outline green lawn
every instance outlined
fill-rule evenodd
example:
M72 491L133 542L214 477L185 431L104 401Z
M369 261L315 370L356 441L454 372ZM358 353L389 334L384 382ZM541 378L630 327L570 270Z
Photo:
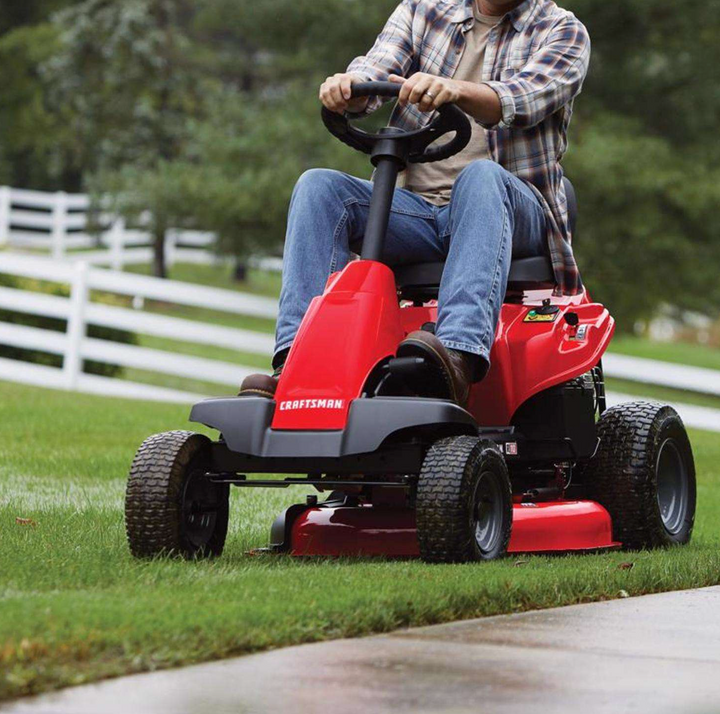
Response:
M621 394L630 395L661 401L691 404L720 410L720 397L683 390L673 389L662 386L646 384L621 379L607 378L607 389Z
M669 343L661 342L655 342L642 338L629 335L616 335L611 344L611 351L616 353L711 369L720 370L720 349L692 343L676 342Z
M611 342L610 351L614 353L699 367L720 370L720 350L702 345L678 342L668 343L655 342L642 338L629 335L616 335ZM645 384L623 380L608 378L607 383L608 390L664 401L679 402L720 409L720 397L681 390L670 389L662 386Z
M249 269L245 281L239 282L233 279L233 267L227 263L221 263L214 265L204 265L185 263L177 263L168 269L168 278L176 280L194 283L272 297L277 297L280 291L281 283L281 277L279 273ZM126 271L147 275L151 275L151 265L126 266Z
M562 557L522 557L494 563L459 566L430 566L411 561L299 560L245 555L249 548L266 544L271 519L284 505L302 499L304 490L233 492L231 532L225 554L215 562L133 561L125 545L122 514L124 479L135 449L145 435L186 425L185 407L99 398L0 383L0 698L6 698L115 675L230 656L282 645L385 631L400 627L665 590L720 583L720 437L695 431L692 436L699 468L699 506L696 535L691 546L662 552ZM631 561L635 568L619 567Z

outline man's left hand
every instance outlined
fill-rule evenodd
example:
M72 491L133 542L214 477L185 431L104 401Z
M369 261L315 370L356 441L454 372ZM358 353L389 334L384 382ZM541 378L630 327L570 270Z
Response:
M421 111L430 112L447 103L457 103L461 94L459 85L454 80L419 72L408 78L392 75L388 77L389 81L402 84L398 100L401 105L416 104Z

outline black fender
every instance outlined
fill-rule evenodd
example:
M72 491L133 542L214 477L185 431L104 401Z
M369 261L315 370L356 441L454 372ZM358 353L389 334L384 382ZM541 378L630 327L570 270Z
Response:
M374 452L389 438L408 431L410 435L420 433L441 436L459 434L478 434L477 422L469 413L453 402L445 400L393 397L360 398L353 401L350 407L346 427L341 430L272 430L271 425L275 408L275 401L260 397L209 398L193 406L189 421L203 424L220 431L229 450L237 453L265 458L320 457L337 457Z

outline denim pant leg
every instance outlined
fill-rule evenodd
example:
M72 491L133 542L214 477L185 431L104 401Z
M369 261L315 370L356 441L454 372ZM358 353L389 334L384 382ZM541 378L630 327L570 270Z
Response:
M349 260L351 243L354 248L364 235L373 183L337 171L322 169L314 169L304 173L296 184L290 204L284 253L283 276L276 333L275 355L290 347L311 300L322 292L330 274L343 268ZM383 258L389 264L444 260L446 244L439 236L437 208L409 191L400 189L395 191Z
M449 249L439 294L439 310L436 334L446 347L479 355L488 362L506 289L511 259L547 254L546 223L542 206L530 188L522 181L493 161L480 160L471 163L461 172L453 188L450 204L442 209L439 218L442 236L450 236Z

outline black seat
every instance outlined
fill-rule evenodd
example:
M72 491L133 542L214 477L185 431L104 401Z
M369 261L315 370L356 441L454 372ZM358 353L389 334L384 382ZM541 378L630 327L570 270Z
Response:
M397 287L403 298L415 300L436 298L444 267L444 262L434 262L403 265L394 267ZM512 290L521 290L554 284L555 280L550 258L546 256L536 256L512 261L508 281L508 288ZM563 181L567 198L569 225L571 233L575 236L577 220L577 202L574 188L570 180L564 177Z

